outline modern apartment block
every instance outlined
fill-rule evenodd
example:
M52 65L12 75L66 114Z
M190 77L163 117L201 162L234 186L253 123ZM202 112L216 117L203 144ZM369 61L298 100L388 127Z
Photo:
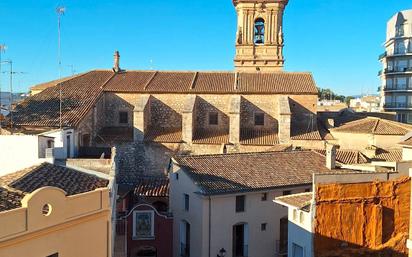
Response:
M412 10L406 10L397 13L390 19L387 25L387 38L384 44L386 51L379 58L383 65L383 70L379 72L382 82L381 92L382 96L382 109L385 111L396 112L398 121L406 123L412 123Z

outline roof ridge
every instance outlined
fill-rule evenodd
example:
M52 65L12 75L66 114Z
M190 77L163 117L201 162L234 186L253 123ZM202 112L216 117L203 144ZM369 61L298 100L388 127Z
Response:
M295 153L312 152L315 150L310 149L308 150L288 151L271 151L253 152L233 153L227 153L209 154L189 155L177 155L174 157L179 158L195 158L214 157L223 157L227 156L246 155L258 155L263 154L267 155L277 153L289 153L287 154Z

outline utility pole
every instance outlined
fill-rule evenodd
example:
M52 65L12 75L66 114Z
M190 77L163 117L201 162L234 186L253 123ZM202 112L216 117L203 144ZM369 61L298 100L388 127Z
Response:
M58 59L59 79L61 79L61 16L64 15L65 11L65 7L64 7L61 6L56 8L56 12L58 17ZM59 87L59 126L61 130L62 128L62 86L60 82Z
M2 57L2 53L4 53L6 49L6 45L4 44L0 44L0 115L1 119L3 117L2 114L1 109L2 111L2 98L1 77L1 66L2 62L1 57ZM0 134L1 132L2 124L2 120L0 120Z

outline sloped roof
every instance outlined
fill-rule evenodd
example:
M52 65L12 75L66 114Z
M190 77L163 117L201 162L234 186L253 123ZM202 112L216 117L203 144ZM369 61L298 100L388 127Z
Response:
M342 150L338 149L336 152L336 161L342 164L361 164L368 163L368 158L361 153L361 152L354 150ZM317 152L323 155L324 156L326 156L326 150L314 150Z
M66 77L59 79L58 79L43 83L35 85L35 86L30 87L30 90L43 90L57 85L62 82L72 79L79 76L83 75L85 73L80 73L82 74L78 74L71 76Z
M317 89L311 73L305 73L287 72L257 73L214 72L172 71L128 71L116 74L104 87L104 91L117 92L168 93L209 93L213 94L236 93L265 94L317 94Z
M62 110L62 123L63 127L73 127L79 124L79 123L93 106L103 91L101 88L114 73L109 71L92 71L65 81L64 81L53 87L49 87L40 93L27 98L16 107L13 114L13 124L17 126L52 127L59 127L60 123L60 89L61 87Z
M169 196L169 182L168 178L158 177L142 177L136 182L136 186L134 192L135 196L157 197L165 197Z
M375 161L379 161L394 162L398 162L402 160L402 150L398 149L393 149L389 150L378 148L380 149L377 149L375 157L370 160Z
M108 186L108 180L104 179L72 169L47 163L42 164L0 177L0 211L21 207L21 201L25 195L30 193L42 187L51 186L59 188L65 191L69 195L73 195L82 193L92 191L98 188L102 188Z
M359 133L371 134L378 135L404 135L411 131L412 131L412 126L403 123L377 118L371 117L367 117L362 119L350 122L349 122L331 130L336 132Z
M174 157L176 162L201 189L200 193L208 195L233 193L264 190L297 185L306 185L312 183L312 173L331 172L325 166L325 157L313 151L292 151L290 152L276 152L254 153L229 154L211 155L187 156L178 156Z
M283 205L295 207L302 210L307 211L309 211L312 198L313 198L313 192L308 192L306 193L296 194L284 196L276 197L276 202Z

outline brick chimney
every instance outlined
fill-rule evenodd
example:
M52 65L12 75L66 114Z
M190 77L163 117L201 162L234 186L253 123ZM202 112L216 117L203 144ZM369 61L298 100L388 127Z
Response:
M114 62L113 71L116 72L116 73L121 71L120 66L120 56L119 51L116 50L114 54Z
M332 144L327 144L326 147L326 167L331 170L335 169L336 167L336 146Z

